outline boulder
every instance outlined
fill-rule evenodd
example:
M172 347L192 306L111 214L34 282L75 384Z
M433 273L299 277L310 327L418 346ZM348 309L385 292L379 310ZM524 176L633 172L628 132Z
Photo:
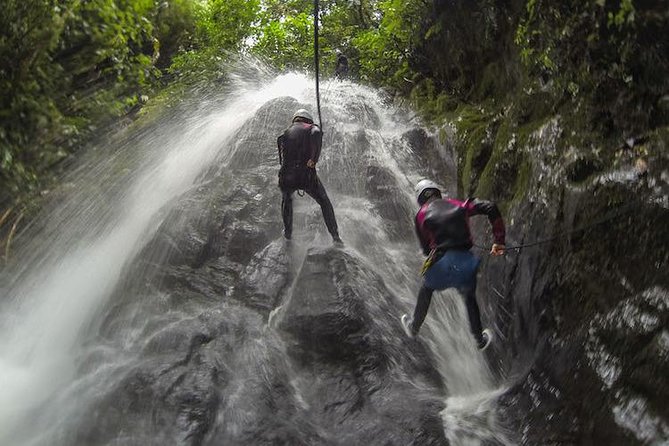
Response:
M382 281L364 261L351 253L333 248L311 248L308 253L293 289L276 322L277 327L288 334L288 352L293 361L304 400L327 426L337 426L339 444L395 444L447 445L438 412L443 406L444 389L438 373L429 363L430 354L422 343L407 338L400 327L399 314L392 294Z

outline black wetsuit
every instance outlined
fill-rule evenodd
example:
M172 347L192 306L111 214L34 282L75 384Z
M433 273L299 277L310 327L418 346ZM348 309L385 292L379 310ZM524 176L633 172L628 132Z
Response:
M339 56L335 70L335 77L341 79L346 78L348 75L349 70L348 59L344 56Z
M327 195L325 188L318 178L315 167L311 168L306 165L310 159L316 164L320 155L322 143L322 133L318 125L301 122L295 122L279 137L277 141L281 166L279 173L279 186L282 192L282 214L284 225L284 233L287 238L291 238L292 234L293 207L292 198L293 193L298 190L303 190L309 195L320 205L328 231L335 240L339 238L338 229L333 207Z

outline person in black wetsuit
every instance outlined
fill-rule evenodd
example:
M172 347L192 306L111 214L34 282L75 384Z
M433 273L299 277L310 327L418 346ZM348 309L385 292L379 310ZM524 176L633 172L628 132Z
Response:
M339 235L334 210L323 185L317 176L316 167L320 155L322 143L322 133L307 110L301 109L294 114L291 125L278 139L277 143L281 167L279 173L279 186L282 192L282 215L284 226L284 237L290 240L292 236L293 210L292 196L295 191L302 190L309 195L320 205L328 231L332 237L334 243L339 244L343 243Z
M340 54L337 59L336 66L334 76L339 79L345 79L348 75L349 69L349 65L347 57L342 54Z
M489 329L483 330L480 318L480 311L476 299L476 275L480 260L470 252L473 244L468 222L469 216L486 215L492 227L494 242L490 253L495 256L503 255L505 248L505 225L497 207L493 202L476 199L469 199L464 202L448 198L442 198L440 187L430 180L421 180L416 186L415 191L420 208L415 219L415 229L424 253L428 258L423 268L424 282L419 292L413 318L406 314L401 318L404 329L410 337L416 336L426 316L434 290L443 290L449 288L457 288L465 299L471 331L475 338L479 349L485 349L492 340L492 333Z

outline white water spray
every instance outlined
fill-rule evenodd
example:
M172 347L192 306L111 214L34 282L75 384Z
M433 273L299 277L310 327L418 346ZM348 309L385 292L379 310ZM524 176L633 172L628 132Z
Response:
M41 260L38 268L29 269L2 299L8 303L3 310L4 320L0 330L0 382L4 383L0 396L0 444L13 444L27 426L31 411L36 410L73 378L74 359L81 343L80 334L94 315L106 302L121 276L123 268L150 238L158 226L165 206L194 185L200 175L215 162L222 162L229 153L221 153L221 149L235 146L227 143L238 129L259 107L272 98L289 95L302 100L309 100L308 80L301 75L291 74L279 77L263 88L242 90L227 102L224 108L205 116L189 116L180 123L171 123L169 145L157 147L158 140L147 137L140 142L145 150L159 151L149 170L140 173L122 196L123 201L108 204L116 213L114 225L101 225L99 220L109 218L106 212L85 220L77 219L80 215L63 216L67 221L67 229L41 253L22 253L28 258L34 255ZM83 240L75 250L71 244L78 236ZM96 232L100 225L109 228L103 232Z
M62 413L76 412L60 405L75 405L62 390L70 386L77 373L75 363L86 341L82 336L109 299L117 285L126 273L124 269L155 233L174 200L192 188L212 164L224 165L237 146L232 140L238 130L266 102L279 96L292 96L301 102L314 103L313 81L303 76L292 74L281 76L261 88L240 83L234 96L227 98L223 107L190 114L159 128L163 135L148 134L140 138L135 149L148 153L143 167L132 166L127 185L113 184L121 189L116 198L93 212L83 212L74 202L45 232L55 235L46 247L21 254L25 267L4 298L8 303L2 312L4 320L0 321L0 380L6 390L0 393L0 444L49 444L47 432L31 433L32 414L55 398ZM365 197L367 168L371 165L381 167L392 174L406 194L398 198L413 212L411 184L419 178L411 150L400 135L410 128L391 118L392 110L385 108L375 92L348 82L335 82L324 87L324 97L332 113L324 117L326 149L321 159L321 174L328 179L328 191L335 204L341 231L350 247L365 248L367 256L386 266L378 271L396 295L405 296L407 308L415 303L415 268L406 261L415 256L416 244L389 240L383 218L374 212L373 203ZM438 366L451 396L442 415L447 433L453 444L479 444L478 438L496 438L492 407L497 394L484 360L473 344L460 296L436 294L422 335L438 361ZM362 110L364 119L379 120L374 130L355 120ZM296 215L307 208L318 214L313 203L296 202ZM364 137L370 144L365 148L358 148L357 137ZM80 380L91 382L99 378L92 373ZM352 103L357 113L349 113ZM90 177L96 176L92 165ZM337 141L347 138L346 145ZM107 185L94 183L100 189Z
M446 407L441 413L446 434L451 444L463 446L478 446L487 442L495 442L492 444L512 445L496 417L496 400L505 390L497 388L494 379L483 354L478 349L469 328L463 296L454 290L447 290L434 294L426 322L427 333L426 340L438 363L438 368L450 394L446 401Z

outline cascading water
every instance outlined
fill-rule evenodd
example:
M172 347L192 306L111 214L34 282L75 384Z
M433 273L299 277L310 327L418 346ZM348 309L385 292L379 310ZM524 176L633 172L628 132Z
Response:
M478 445L485 441L495 444L512 445L512 435L497 420L495 402L505 389L498 388L486 361L470 340L471 335L468 328L466 310L461 296L453 290L446 290L437 295L431 306L431 335L426 340L438 363L440 372L446 384L450 394L446 402L446 408L441 412L447 435L452 444L471 445Z
M408 345L399 328L398 315L413 308L420 259L413 233L411 185L422 176L441 178L452 165L449 153L421 130L407 123L404 112L384 104L375 92L348 82L330 81L323 86L325 140L318 171L333 202L346 248L342 251L330 249L318 207L309 199L296 199L294 240L291 246L281 241L275 139L295 106L315 103L311 79L290 73L268 82L235 82L228 97L173 118L115 148L113 158L100 161L95 153L71 176L73 188L45 218L44 226L27 231L17 260L5 289L0 344L0 437L0 444L279 444L357 444L334 430L327 416L341 416L345 425L368 405L402 418L402 399L388 389L400 388L420 404L436 404L429 366L417 366L425 342L431 353L422 360L435 363L449 395L442 417L447 436L454 445L485 440L508 443L494 420L495 385L482 357L475 349L458 295L436 296L420 340ZM378 368L362 364L355 373L360 402L342 415L337 412L347 402L325 404L323 419L311 410L325 397L316 383L347 373L321 372L318 364L305 365L287 334L296 324L288 324L296 301L317 294L319 268L344 268L333 274L334 290L370 311L374 335L350 337L371 346L377 333L382 343ZM375 435L359 414L361 435ZM379 368L390 370L378 383L372 381ZM339 368L326 354L323 369ZM313 276L316 282L304 292L304 282ZM279 322L267 325L270 310ZM348 362L353 352L336 353ZM418 370L419 380L405 370ZM385 295L372 298L385 286Z

